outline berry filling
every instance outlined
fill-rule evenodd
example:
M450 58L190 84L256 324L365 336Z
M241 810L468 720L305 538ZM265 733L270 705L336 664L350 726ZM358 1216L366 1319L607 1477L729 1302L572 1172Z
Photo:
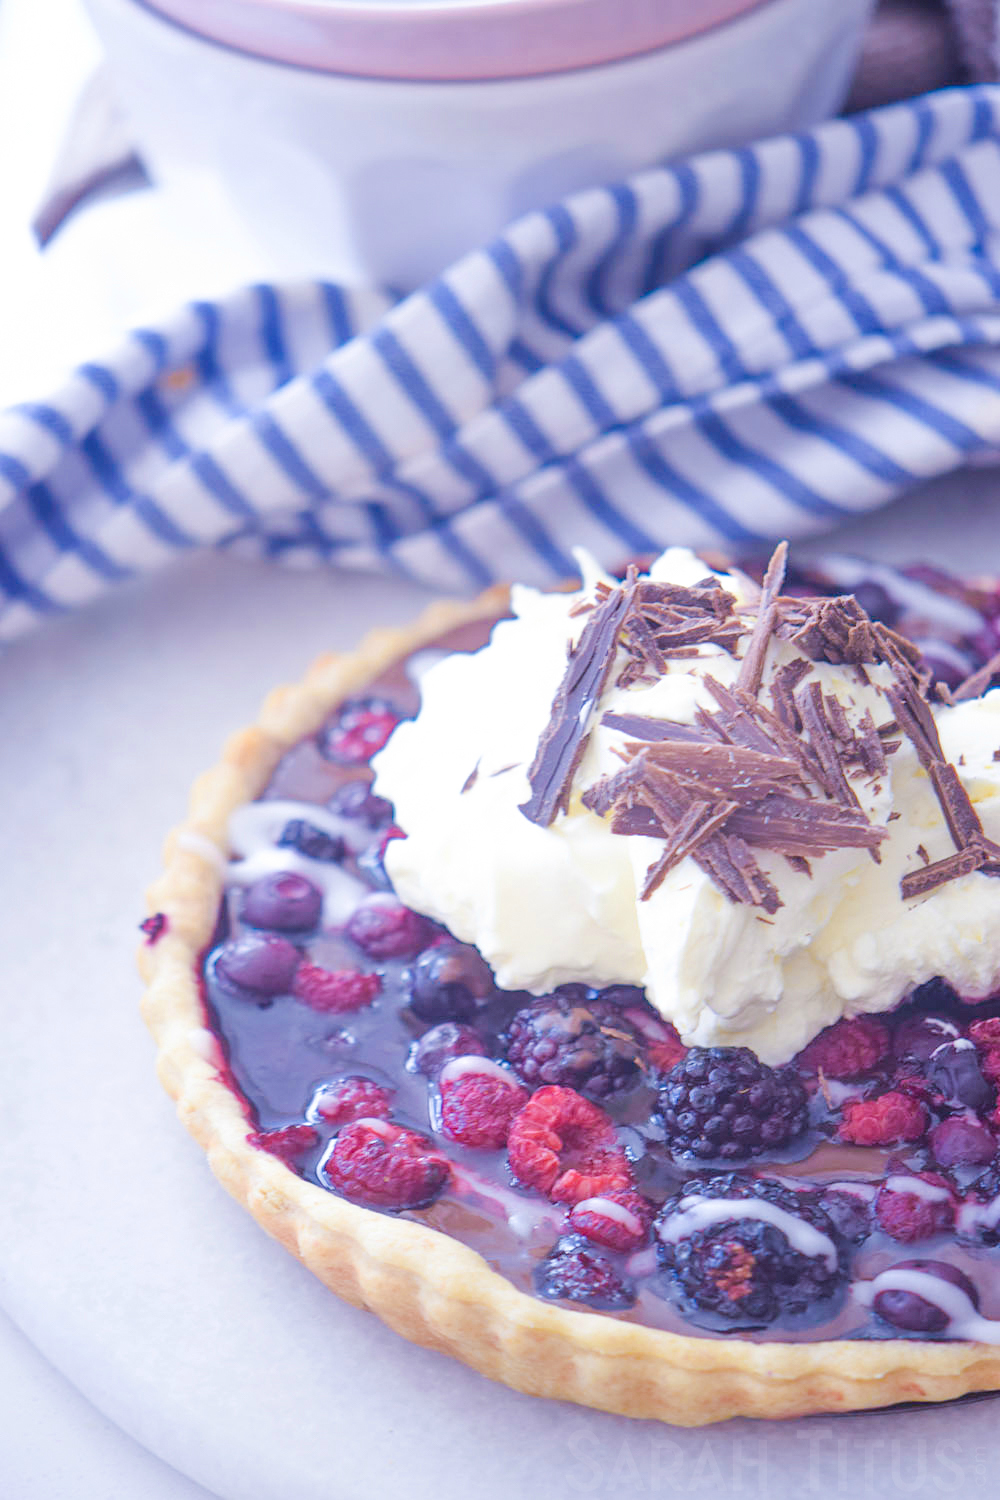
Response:
M687 1047L635 986L567 983L542 996L502 990L479 952L399 901L386 871L386 845L400 836L390 803L373 792L369 760L419 701L401 665L390 670L283 758L262 798L282 800L269 826L245 839L203 970L205 1008L224 1055L221 1074L246 1104L250 1142L314 1184L371 1210L414 1218L467 1242L522 1290L576 1307L693 1335L767 1339L961 1337L1000 1318L1000 1154L1000 999L966 1002L942 980L919 986L892 1012L845 1019L819 1033L786 1068L767 1067L747 1047ZM906 588L934 588L983 613L982 636L997 650L1000 601L957 593L952 581L919 575ZM983 643L956 637L934 643L925 624L917 631L928 659L982 665ZM866 603L906 632L908 590L893 599L879 582ZM488 624L443 636L441 650L475 650L487 636ZM142 928L151 943L164 930L153 917ZM912 1243L931 1259L898 1259ZM809 575L806 587L828 593L826 582Z

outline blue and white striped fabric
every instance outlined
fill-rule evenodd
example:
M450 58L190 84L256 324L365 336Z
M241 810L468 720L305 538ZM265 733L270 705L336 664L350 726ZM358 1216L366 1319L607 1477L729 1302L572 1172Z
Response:
M715 151L568 200L516 223L495 243L462 259L436 282L403 300L319 283L254 286L220 302L190 305L160 327L137 330L103 362L85 365L44 404L25 404L0 415L0 639L195 547L232 546L296 563L316 560L401 574L460 592L505 576L544 582L573 571L567 549L580 542L607 564L674 542L737 545L815 532L881 504L921 479L1000 452L1000 87L954 89L737 151Z

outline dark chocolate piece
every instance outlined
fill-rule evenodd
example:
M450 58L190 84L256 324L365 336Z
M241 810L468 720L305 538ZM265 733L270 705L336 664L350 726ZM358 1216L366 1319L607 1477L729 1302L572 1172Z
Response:
M604 690L615 656L622 622L630 606L636 587L635 569L631 569L624 585L608 591L591 613L578 642L570 656L567 669L552 706L550 720L540 740L528 777L533 795L519 808L529 820L547 827L567 805L573 776L587 746L589 714Z

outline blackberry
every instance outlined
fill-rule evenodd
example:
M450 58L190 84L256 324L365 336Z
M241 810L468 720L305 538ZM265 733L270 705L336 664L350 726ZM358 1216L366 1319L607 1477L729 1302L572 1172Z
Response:
M657 1218L654 1231L659 1262L687 1307L716 1315L728 1326L762 1326L782 1317L802 1315L832 1296L844 1282L846 1271L839 1235L813 1193L799 1192L771 1181L729 1174L686 1182L683 1192L666 1201ZM733 1204L732 1218L701 1206L713 1201Z
M346 853L346 842L341 836L333 835L303 819L293 819L286 824L277 842L280 847L290 847L314 860L334 863L342 861Z
M608 1310L631 1308L636 1299L636 1290L631 1280L619 1274L611 1262L604 1256L596 1252L582 1235L569 1235L562 1237L536 1269L534 1275L535 1286L538 1296L553 1300L561 1299L586 1303L592 1307Z
M738 1160L787 1144L805 1129L809 1099L794 1069L775 1070L764 1064L747 1048L693 1048L667 1075L658 1095L666 1145L677 1156L688 1158Z
M641 1078L645 1047L642 1035L614 1002L593 995L580 985L568 985L536 999L513 1015L506 1037L506 1055L515 1072L529 1087L552 1084L570 1087L592 1099L601 1100L634 1086Z

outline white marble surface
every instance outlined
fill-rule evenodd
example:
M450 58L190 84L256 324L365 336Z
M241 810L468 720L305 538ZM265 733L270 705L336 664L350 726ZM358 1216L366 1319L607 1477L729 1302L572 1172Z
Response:
M0 1013L0 1194L8 1230L0 1237L0 1304L43 1354L106 1416L183 1475L228 1500L357 1500L390 1490L442 1500L505 1497L522 1489L556 1496L637 1494L916 1495L958 1493L986 1480L1000 1458L993 1403L964 1408L682 1432L533 1400L494 1386L449 1360L407 1345L370 1317L337 1302L224 1196L152 1078L152 1049L139 1021L132 958L142 885L156 870L161 834L182 811L188 783L274 682L297 674L318 649L350 645L369 621L407 619L426 596L376 580L319 573L298 575L224 558L204 558L113 597L24 641L0 660L0 777L5 788L3 911L4 1004ZM18 1377L15 1340L1 1343L0 1424L0 1493L48 1500L68 1493L50 1445L54 1437L87 1455L71 1491L78 1498L131 1494L186 1500L192 1487L115 1434L29 1357ZM997 567L1000 548L1000 483L995 475L964 476L865 521L835 541L901 562L921 555L969 568ZM28 1396L30 1381L56 1395L48 1408ZM153 1477L139 1485L132 1477L145 1460Z

